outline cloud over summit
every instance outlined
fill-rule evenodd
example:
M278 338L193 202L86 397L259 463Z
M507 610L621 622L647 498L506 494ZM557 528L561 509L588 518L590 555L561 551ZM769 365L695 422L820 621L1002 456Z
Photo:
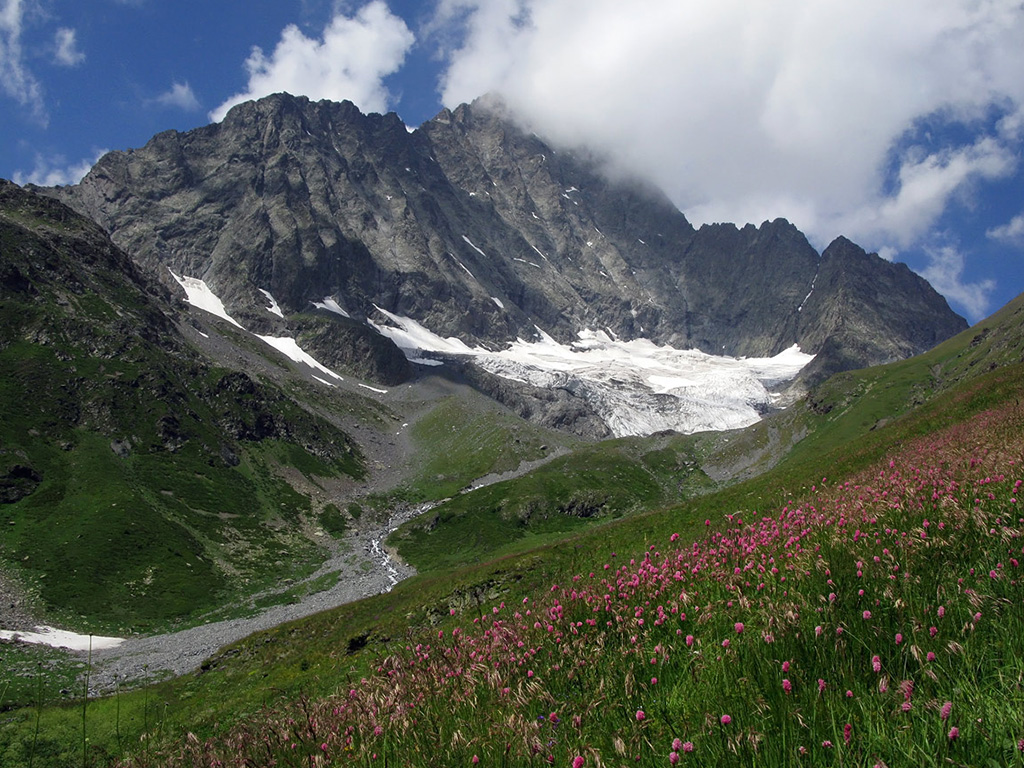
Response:
M210 119L220 121L230 108L239 103L282 91L317 99L350 100L365 112L385 112L392 98L383 84L384 78L398 70L415 38L402 19L394 15L382 0L375 0L362 7L352 18L338 12L317 39L309 38L295 25L286 26L273 52L268 55L259 47L254 47L244 65L249 77L247 89L231 97L210 113Z
M1024 95L1024 8L1009 0L864 0L857 2L782 0L765 5L729 0L712 3L647 0L632 4L600 0L441 0L436 27L460 27L460 41L448 51L441 89L447 107L496 90L541 133L562 142L592 144L627 167L655 179L694 221L758 221L787 216L820 243L842 232L872 247L915 243L971 181L1002 177L1014 171L1021 148L1020 131L996 130L992 114L1019 127ZM961 142L935 148L917 134L923 120L942 132L954 127Z

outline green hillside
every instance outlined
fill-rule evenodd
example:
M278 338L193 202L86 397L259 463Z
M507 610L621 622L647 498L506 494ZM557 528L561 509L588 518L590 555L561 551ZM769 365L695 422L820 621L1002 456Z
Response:
M44 614L82 629L119 632L167 626L170 621L188 620L277 579L282 560L299 574L313 570L322 558L318 545L300 533L299 521L312 515L310 500L285 481L282 468L295 467L309 477L364 476L364 462L355 444L340 430L302 408L267 381L211 365L181 338L162 288L146 281L96 226L52 201L5 183L0 188L0 527L0 564L22 578Z
M122 756L132 765L263 764L375 765L501 764L662 765L675 762L774 765L871 765L1022 764L1024 635L1020 628L1022 535L1017 502L1022 473L1024 366L1013 361L1022 337L1019 302L925 356L891 366L839 375L812 392L805 403L752 428L725 436L619 441L584 448L519 479L462 495L431 529L472 554L454 557L415 539L431 533L414 525L401 536L434 567L385 594L255 635L223 651L198 674L98 701L10 711L0 729L0 755L12 766L45 747L53 765L101 764ZM767 472L715 490L697 465L744 449L763 452L767 430L804 437ZM588 488L604 501L592 517L565 515L566 500ZM540 519L530 534L511 535L529 510ZM481 531L483 511L499 510L492 531ZM89 742L82 750L83 719Z

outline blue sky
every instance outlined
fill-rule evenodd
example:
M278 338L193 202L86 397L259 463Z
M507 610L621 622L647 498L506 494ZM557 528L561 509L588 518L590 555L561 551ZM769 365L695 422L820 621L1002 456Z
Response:
M821 249L840 233L927 276L958 312L976 321L1024 290L1024 8L1018 0L774 0L771 4L746 0L636 0L461 0L344 2L337 0L0 0L0 175L22 183L75 183L103 151L141 146L158 131L190 129L220 119L231 103L281 90L317 98L350 99L365 111L397 111L410 126L489 91L501 92L529 127L557 144L588 144L608 158L610 171L644 175L660 185L694 223L789 218Z

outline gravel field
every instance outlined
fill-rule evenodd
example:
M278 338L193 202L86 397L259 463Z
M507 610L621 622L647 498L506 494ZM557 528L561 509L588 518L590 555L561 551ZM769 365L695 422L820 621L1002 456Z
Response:
M0 571L0 616L2 620L0 624L3 628L18 631L31 631L38 622L34 620L23 590L17 583Z

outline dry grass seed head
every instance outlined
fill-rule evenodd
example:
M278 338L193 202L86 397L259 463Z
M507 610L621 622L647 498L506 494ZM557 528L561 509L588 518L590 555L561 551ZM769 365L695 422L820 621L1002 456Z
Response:
M625 744L621 737L615 736L612 741L612 744L615 751L619 756L624 756L626 752Z
M624 686L627 697L631 697L634 695L636 688L635 676L631 668L627 671L624 682Z

